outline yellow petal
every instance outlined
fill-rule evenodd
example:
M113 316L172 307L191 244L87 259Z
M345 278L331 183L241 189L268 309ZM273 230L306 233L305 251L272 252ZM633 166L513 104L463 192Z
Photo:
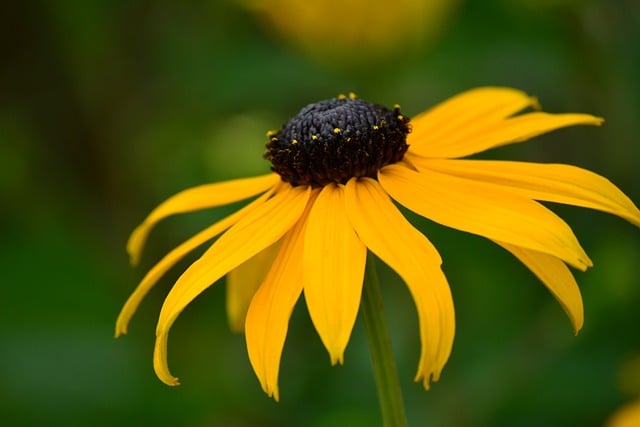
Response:
M168 385L175 385L179 382L170 374L167 363L167 343L169 329L182 310L202 292L227 273L277 241L293 226L303 212L310 195L310 189L306 187L293 187L286 185L273 197L255 208L224 233L207 251L182 274L167 296L161 310L156 330L156 343L154 355L154 368L158 377Z
M343 185L328 184L322 189L311 210L306 228L303 258L304 280L304 293L310 316L319 335L330 355L332 364L343 363L343 354L350 337L357 314L360 302L366 257L366 248L357 236L345 214Z
M496 241L495 242L510 252L531 270L543 283L547 287L563 308L571 321L575 333L577 334L582 327L584 319L583 304L581 294L578 286L572 274L564 262L554 257L549 255Z
M640 211L628 197L607 179L590 171L569 165L559 164L545 164L521 162L474 160L428 159L414 156L408 156L413 165L442 173L501 186L510 192L531 199L572 205L594 209L613 214L623 218L640 227Z
M135 266L138 262L148 234L154 225L163 219L171 215L224 205L251 197L264 191L278 183L280 179L277 174L273 173L252 178L241 179L199 186L185 190L171 197L154 209L132 233L127 244L127 250L129 254L131 263Z
M294 307L302 292L303 284L302 256L304 241L304 234L309 210L313 202L313 195L303 215L293 228L284 236L276 258L264 281L255 294L248 309L245 326L245 336L250 361L264 391L278 402L279 399L278 378L281 356L288 329L288 323Z
M352 179L346 184L345 195L347 214L359 237L369 249L393 269L406 282L417 308L420 329L421 355L415 381L422 380L424 387L428 389L430 380L437 381L444 366L451 352L455 330L455 319L453 301L447 281L440 267L441 259L438 253L429 240L411 225L395 206L380 184L369 178Z
M227 276L226 307L227 315L231 330L235 332L242 332L244 329L245 319L249 305L256 291L265 278L277 254L279 246L277 242L229 272Z
M163 275L183 257L197 247L212 239L235 223L258 205L262 204L272 193L269 191L245 207L221 220L195 235L171 251L149 270L138 286L127 300L120 313L116 322L115 334L116 338L122 334L126 334L129 322L143 299Z
M413 130L408 137L409 145L417 148L448 137L453 137L459 133L500 121L528 107L537 106L537 100L518 90L504 87L480 87L459 94L437 105L431 109L418 115L411 120Z
M540 112L533 112L495 122L484 121L480 120L475 125L468 124L449 133L436 137L426 135L419 145L411 146L410 151L423 157L444 158L464 157L500 146L525 141L539 135L561 128L578 125L601 125L604 119L586 114L552 114Z
M493 185L443 174L428 170L414 171L399 163L384 167L378 175L381 184L392 197L407 208L438 223L452 228L556 256L579 269L584 270L592 264L577 240L569 226L551 211L534 201L510 193Z

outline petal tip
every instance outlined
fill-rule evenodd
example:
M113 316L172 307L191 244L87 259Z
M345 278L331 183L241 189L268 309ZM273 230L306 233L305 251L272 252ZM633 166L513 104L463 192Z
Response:
M135 254L128 252L129 256L129 263L131 267L136 267L139 263L140 259L140 255L139 253Z
M425 369L421 366L416 374L414 378L414 382L418 382L422 381L422 384L425 390L429 390L432 382L438 382L443 368L443 366L437 368L427 369L428 374L424 375Z
M277 387L271 388L267 386L268 387L263 387L264 392L268 395L267 396L274 399L274 401L279 402L279 391Z
M128 322L125 318L124 320L121 313L117 318L115 327L114 338L117 338L128 333Z
M426 392L430 390L431 380L436 381L438 381L434 378L430 378L432 377L431 373L430 375L425 375L421 372L418 372L414 378L414 382L422 382L422 385Z
M531 108L532 108L537 111L542 111L542 106L539 100L536 96L530 96L529 99Z
M166 380L162 380L164 383L170 386L179 386L180 384L180 382L178 378L177 377L173 377L171 378Z
M585 254L584 256L578 259L579 264L577 267L583 272L590 268L592 268L594 264L593 263L591 259Z
M165 384L169 386L179 386L180 382L178 378L171 375L166 369L163 371L156 369L156 374L161 381Z
M129 256L129 261L132 266L138 265L140 257L144 243L145 237L142 228L142 226L138 226L131 234L127 242L126 246L126 250Z
M576 318L572 318L571 321L573 328L574 336L577 336L581 330L583 326L584 322L584 318L582 314L580 314L580 316Z
M331 365L334 366L340 364L338 365L343 365L344 363L344 355L343 351L333 351L331 352L330 353L331 361Z
M235 334L244 334L245 332L244 325L245 327L244 322L236 321L232 320L228 320L229 326L230 331Z
M579 113L565 113L565 115L577 119L573 125L584 125L601 126L606 120L602 117L589 114Z

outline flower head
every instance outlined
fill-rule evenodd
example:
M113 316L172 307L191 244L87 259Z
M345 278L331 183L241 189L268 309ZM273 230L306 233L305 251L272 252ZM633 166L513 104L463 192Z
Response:
M341 362L354 325L360 301L367 249L374 253L400 275L412 295L418 313L421 353L416 379L426 386L438 379L452 349L455 325L453 302L439 254L427 238L407 221L392 201L442 225L486 237L506 249L530 269L554 295L569 316L576 334L583 324L583 309L580 291L567 265L583 270L593 265L567 224L538 201L547 201L591 208L614 214L640 226L640 211L627 196L605 178L586 170L568 165L460 159L491 148L522 141L559 128L577 125L601 125L603 119L585 114L550 114L537 111L516 114L526 109L538 107L536 100L515 89L490 87L467 91L409 120L396 106L391 110L348 95L306 106L279 131L269 131L266 158L273 163L273 174L201 186L181 192L158 206L132 234L127 247L133 263L137 263L148 233L157 222L170 215L223 205L253 197L257 198L233 214L217 222L171 251L149 271L123 308L116 325L116 336L126 332L129 321L143 297L165 272L189 251L221 235L180 277L165 299L158 322L153 365L160 380L170 385L179 384L166 365L168 331L182 310L208 287L227 274L229 315L234 328L244 328L250 362L266 393L278 400L278 372L290 315L302 293L312 320L333 364Z

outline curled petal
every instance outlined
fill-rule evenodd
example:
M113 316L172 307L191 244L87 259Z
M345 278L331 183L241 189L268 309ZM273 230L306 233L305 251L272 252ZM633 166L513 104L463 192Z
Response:
M310 195L310 188L283 186L282 190L273 197L255 208L228 230L195 262L182 274L167 296L161 310L156 330L156 345L154 355L154 368L158 377L168 385L176 385L179 381L169 373L166 351L169 329L183 309L202 292L227 273L277 241L293 226L303 212Z
M578 285L568 267L559 259L546 254L499 242L495 242L510 252L524 264L532 272L538 277L549 290L561 305L571 321L575 333L577 334L582 327L584 320L584 312L582 298Z
M304 278L304 295L313 324L330 355L332 364L343 363L343 354L350 337L360 304L366 257L366 248L357 235L345 214L343 185L328 184L322 189L311 210L306 228L303 258Z
M171 215L224 205L254 196L276 185L280 179L277 174L273 173L262 176L235 180L199 186L182 191L171 197L154 209L132 233L127 244L127 250L129 254L131 263L135 266L139 261L140 255L150 230L161 220Z
M601 118L586 114L552 114L540 112L533 112L494 122L485 122L480 120L476 125L464 126L455 131L437 138L426 135L421 143L410 148L412 152L423 157L442 158L453 158L469 156L493 148L514 143L522 142L542 134L566 127L578 125L592 125L599 126L605 121Z
M551 211L534 201L510 193L493 185L443 174L428 170L414 171L399 163L386 166L379 172L378 177L385 190L396 200L409 209L433 221L452 228L545 253L559 258L579 269L584 270L593 265L580 245L569 226Z
M417 307L420 328L421 352L419 365L415 380L422 380L424 387L428 389L430 380L437 381L452 349L455 329L455 320L453 302L447 281L440 267L441 259L437 251L424 235L417 230L409 223L395 206L378 182L368 178L350 180L346 185L346 208L348 217L360 238L370 250L397 272L406 283Z
M430 159L414 156L408 156L413 165L446 174L497 185L514 194L531 199L566 204L594 209L616 215L640 227L640 211L626 195L606 178L585 169L565 164L546 164L522 162L474 160Z
M270 196L271 192L268 192L263 195L245 207L208 227L195 235L175 248L165 256L155 265L148 272L134 291L127 300L120 313L116 322L115 335L117 337L127 333L128 325L132 317L143 299L163 275L181 259L187 254L199 246L212 239L234 224L245 215L252 210L258 205L263 203Z

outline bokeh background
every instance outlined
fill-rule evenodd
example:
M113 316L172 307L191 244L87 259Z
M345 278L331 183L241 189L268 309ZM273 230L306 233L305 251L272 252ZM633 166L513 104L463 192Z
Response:
M273 0L143 1L131 2L62 0L6 3L0 9L0 424L11 426L59 425L292 426L372 426L381 422L361 318L346 353L344 366L332 367L301 303L292 319L281 367L281 403L264 396L248 362L243 337L230 333L224 311L224 282L214 286L189 307L175 325L170 344L170 364L184 385L170 388L155 378L151 362L155 323L164 295L195 254L173 269L142 304L125 338L113 339L114 322L121 305L152 263L181 240L230 211L226 208L167 219L152 235L140 268L130 269L124 248L128 233L156 204L181 189L202 183L263 173L270 167L262 158L267 130L277 128L305 104L351 91L368 100L389 105L397 103L411 116L458 92L479 85L512 85L537 96L548 112L590 112L607 118L605 127L564 129L524 144L494 150L483 157L578 164L608 177L636 201L640 202L638 119L640 112L640 5L636 0L364 0L324 1ZM480 238L456 232L410 216L441 250L457 309L457 334L453 353L440 381L427 392L412 381L419 353L416 315L407 290L391 271L381 266L385 300L411 426L600 426L618 406L640 397L640 231L621 219L590 211L553 206L573 227L596 266L586 273L575 272L584 295L586 323L577 338L559 305L533 276L505 252Z

